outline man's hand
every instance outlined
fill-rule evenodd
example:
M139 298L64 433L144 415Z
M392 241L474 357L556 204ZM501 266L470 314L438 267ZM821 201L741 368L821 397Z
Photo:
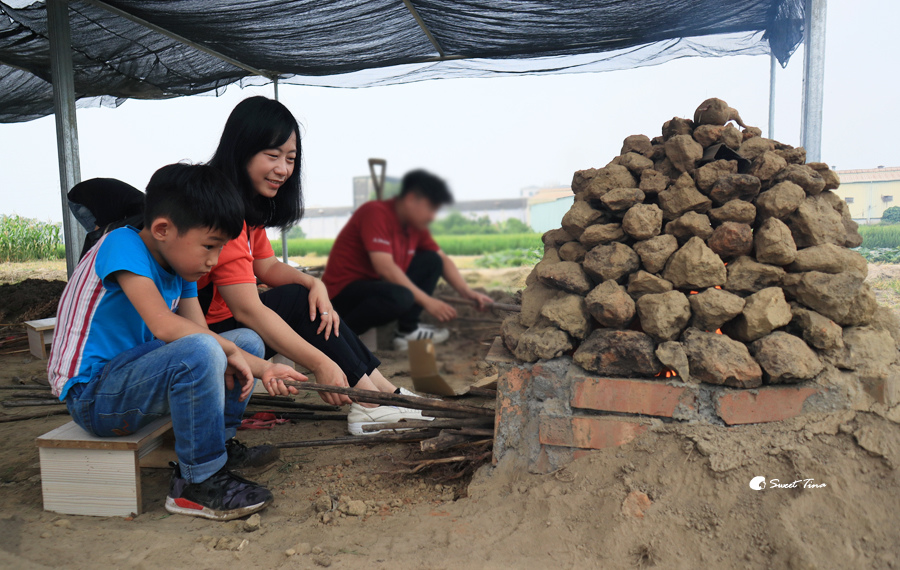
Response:
M235 386L235 378L239 381L242 387L239 401L244 401L251 394L254 384L254 379L250 367L239 350L235 346L233 350L226 352L227 360L227 365L225 373L225 385L228 390L233 390Z
M331 303L324 283L319 279L315 279L309 293L309 298L310 320L315 321L317 314L321 314L321 321L316 334L320 334L324 331L324 338L328 340L332 332L338 337L339 331L340 320Z
M477 309L482 312L487 311L494 302L492 298L486 295L469 288L469 289L465 291L463 295L464 297L477 303Z
M279 395L283 396L294 395L298 394L298 388L291 386L292 387L285 386L283 379L292 380L300 382L304 382L308 380L306 376L298 372L292 367L282 364L274 364L265 371L260 379L263 386L269 394L275 396Z
M344 387L349 387L346 376L337 364L329 360L328 362L318 367L313 370L317 383L325 385ZM332 405L339 406L353 403L347 395L325 392L320 392L319 395L325 402Z
M434 298L429 298L425 305L423 307L425 311L441 322L446 322L456 318L457 316L457 310L450 305L444 302Z

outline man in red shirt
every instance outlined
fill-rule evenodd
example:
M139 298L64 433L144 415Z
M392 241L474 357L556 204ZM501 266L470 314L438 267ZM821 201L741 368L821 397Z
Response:
M452 196L443 180L423 170L416 170L405 175L402 181L400 195L395 199L368 202L359 207L339 234L331 250L323 279L334 307L346 324L359 335L371 328L396 320L399 326L394 339L394 349L405 350L409 341L430 338L436 343L442 342L450 336L447 330L418 324L423 309L443 323L456 317L456 309L432 296L441 275L464 298L474 300L482 311L493 301L490 297L472 290L465 282L456 266L434 241L428 229L442 205L452 203Z

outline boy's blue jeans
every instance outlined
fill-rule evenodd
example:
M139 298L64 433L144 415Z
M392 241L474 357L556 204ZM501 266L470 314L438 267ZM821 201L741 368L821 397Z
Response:
M171 415L175 440L175 448L182 476L192 483L202 482L223 467L227 459L225 442L235 435L248 401L239 402L240 384L236 379L234 390L226 390L224 379L227 361L223 350L212 336L205 334L193 334L169 343L157 340L140 345L117 356L104 367L101 373L88 382L71 385L66 398L67 407L75 422L87 431L101 437L127 436L162 416ZM248 329L237 329L222 335L250 354L262 357L265 345L256 333Z

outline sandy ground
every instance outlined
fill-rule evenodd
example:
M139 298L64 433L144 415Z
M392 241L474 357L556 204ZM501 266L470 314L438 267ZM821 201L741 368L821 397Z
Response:
M380 569L433 568L792 568L897 568L900 564L900 476L900 408L882 414L846 412L807 416L779 424L724 428L656 422L653 429L628 445L592 453L550 476L528 474L511 458L495 468L485 464L472 479L450 480L452 469L413 475L396 474L406 461L421 457L414 446L401 444L286 450L278 464L247 475L271 487L276 502L262 513L260 530L245 532L242 521L218 523L167 514L163 507L169 474L166 470L144 469L144 513L132 520L60 515L43 511L35 437L69 420L63 416L0 425L0 531L0 566L7 568L141 568L180 567L315 568L320 567ZM451 341L439 350L443 371L475 379L492 371L482 360L496 325L470 320L457 323ZM249 444L340 437L347 426L341 421L287 423L270 431L243 431L239 436ZM0 355L0 385L43 380L45 363L20 353ZM368 500L370 514L363 517L332 515L325 525L313 506L324 496L337 500ZM405 355L380 351L385 374L396 384L411 387ZM748 484L756 476L785 483L808 479L825 487L751 489ZM490 403L473 397L466 402L483 406ZM491 318L466 312L467 319Z

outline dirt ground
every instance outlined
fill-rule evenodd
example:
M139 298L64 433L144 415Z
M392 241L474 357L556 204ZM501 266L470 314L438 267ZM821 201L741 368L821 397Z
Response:
M625 446L590 453L561 471L547 475L528 474L511 457L495 468L485 464L471 479L450 480L452 469L409 475L395 473L422 455L410 444L285 449L279 464L246 475L271 487L277 498L262 514L259 530L244 531L244 521L218 523L169 514L163 508L169 472L151 468L143 471L144 513L134 518L66 516L43 511L38 460L34 438L69 420L65 415L0 425L0 511L0 566L7 568L157 568L161 567L334 568L396 569L417 568L782 568L900 568L900 436L900 408L882 414L847 412L806 416L778 424L725 428L655 422L652 430ZM442 370L463 379L483 377L494 370L482 360L497 325L479 320L493 317L465 311L447 344L438 347ZM241 431L238 437L251 444L330 438L346 434L344 421L301 421L265 431ZM25 353L0 354L0 385L43 382L45 362ZM382 370L395 384L412 388L406 356L381 350ZM367 503L366 516L348 516L334 510L324 524L314 505L359 500ZM750 489L749 482L757 476L786 483L809 479L823 487ZM465 403L490 405L485 399L467 398ZM494 292L497 299L511 300L507 292ZM480 279L500 279L480 271ZM298 400L318 403L314 395Z

